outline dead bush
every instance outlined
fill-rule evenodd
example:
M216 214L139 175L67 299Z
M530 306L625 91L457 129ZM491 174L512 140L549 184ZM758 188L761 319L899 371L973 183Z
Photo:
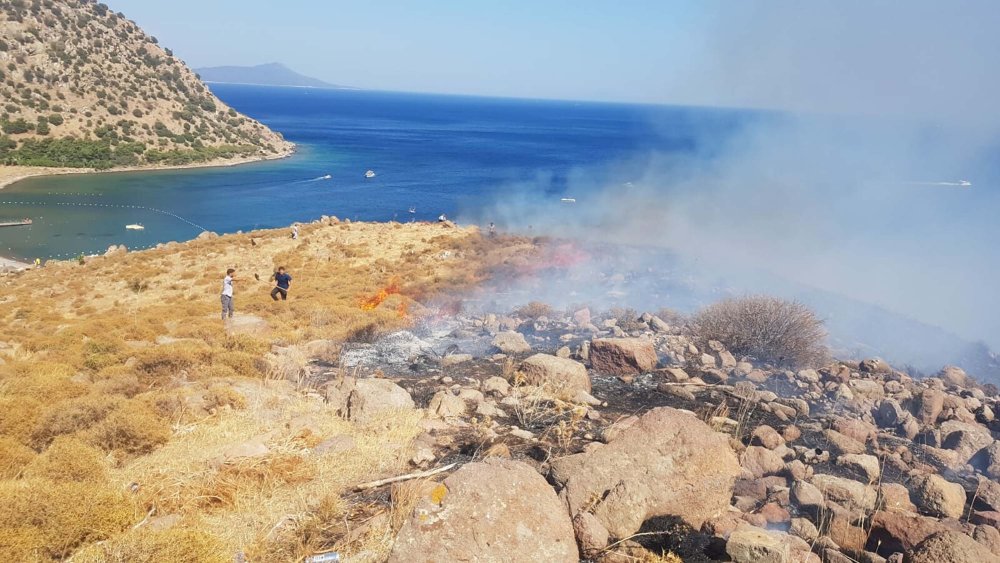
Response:
M33 398L8 396L10 397L0 397L0 435L9 437L21 443L28 443L30 439L40 412L43 408L43 403Z
M533 301L519 308L515 311L518 316L529 319L536 320L541 317L551 315L552 311L552 307L542 302L537 301Z
M135 521L135 510L124 492L105 486L96 486L91 483L57 482L41 479L23 479L0 482L0 529L4 538L0 543L0 561L34 561L66 558L78 547L87 542L104 540L122 531Z
M135 400L126 403L109 415L89 432L90 442L107 451L121 451L129 454L138 455L148 453L171 438L171 431L169 425L157 416L150 408Z
M209 534L199 530L173 529L158 531L140 529L110 541L89 546L74 555L73 560L77 563L143 563L182 562L227 563L233 559L226 554L226 548L215 538Z
M216 384L208 388L203 396L205 403L205 408L208 410L216 409L225 406L235 409L241 409L246 408L247 403L245 397L240 393L232 389L229 385L221 384Z
M825 343L826 333L822 323L809 308L800 303L767 296L749 296L721 301L701 310L692 320L695 335L703 345L710 340L716 340L722 343L736 356L746 355L771 364L801 367L821 364L829 355Z
M74 482L88 482L101 483L106 481L108 476L108 466L103 455L100 451L77 438L64 436L56 438L46 451L33 460L25 469L25 476L29 477L36 477L61 482L69 481Z
M616 325L626 332L641 331L649 328L647 325L639 319L640 315L635 309L627 308L621 308L617 307L608 310L608 317L616 320Z
M26 446L10 438L4 436L0 436L0 479L13 479L20 475L23 470L36 456L35 452Z
M40 448L49 444L55 437L88 429L102 420L123 402L121 398L112 396L92 394L87 396L56 403L47 408L38 420L32 433L32 442L35 446Z

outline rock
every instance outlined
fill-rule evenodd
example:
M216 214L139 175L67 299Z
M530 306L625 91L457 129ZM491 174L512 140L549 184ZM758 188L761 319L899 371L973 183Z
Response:
M573 313L573 318L577 325L582 327L591 324L592 320L590 311L588 308L584 308L577 311Z
M630 415L615 422L603 430L601 434L602 442L609 443L621 436L625 431L639 422L639 417L634 415Z
M672 385L662 382L657 387L658 391L665 394L670 395L689 401L695 401L696 399L695 395L686 386Z
M915 513L917 509L910 499L909 491L904 485L896 483L883 483L880 488L881 493L884 503L884 509L888 511L914 512Z
M467 464L448 477L428 495L422 496L417 502L412 514L400 530L388 559L392 563L455 561L512 562L527 558L553 562L578 563L579 556L571 520L553 490L537 472L525 463L499 458L489 458L483 461Z
M935 473L914 479L915 486L913 492L915 503L921 512L934 516L942 517L959 518L963 514L966 498L965 490L960 484L950 482Z
M875 418L879 425L884 428L891 428L905 421L908 414L895 399L889 398L881 401L877 410Z
M573 515L592 504L595 498L601 499L592 511L614 538L625 538L636 532L647 519L659 516L675 516L698 530L704 521L728 508L735 480L740 470L727 436L716 432L692 415L669 407L661 407L650 410L606 445L587 452L559 458L551 462L552 480L564 487L562 493Z
M581 555L585 558L595 559L607 546L609 541L609 532L594 515L589 512L584 511L579 513L573 518L572 522L575 534Z
M591 382L585 366L577 361L545 354L535 354L522 362L519 369L526 383L540 387L552 394L564 400L572 400L579 390L587 393L591 392Z
M263 457L270 454L270 450L260 439L252 439L227 448L222 454L224 461L230 461L249 458Z
M689 380L690 378L686 371L680 368L666 368L663 372L668 375L675 382L684 382Z
M814 485L808 482L799 480L793 483L790 492L791 501L795 503L800 509L804 513L808 514L815 518L825 506L826 500L822 492Z
M859 368L863 373L882 374L892 373L892 369L885 361L879 358L872 358L863 361L860 363Z
M719 367L725 369L736 368L737 362L733 355L729 352L721 342L713 340L708 341L708 347L711 351L714 357L714 363Z
M1000 532L995 527L982 525L977 525L972 534L973 539L985 546L996 556L1000 556Z
M762 425L755 428L751 436L751 444L764 447L772 450L784 444L784 439L775 429L767 425Z
M507 380L498 376L493 376L483 381L483 393L492 393L504 397L510 394L511 387Z
M958 367L954 366L945 366L937 375L945 384L962 388L974 387L973 382L966 373L965 371Z
M887 511L878 511L872 516L870 544L881 546L879 551L887 554L895 552L908 552L925 539L934 534L949 529L942 522L935 518L910 513Z
M811 481L813 485L822 492L825 498L843 505L847 508L870 512L875 509L877 495L874 488L856 481L827 474L815 474Z
M945 395L942 391L935 389L925 389L918 398L914 415L920 423L925 425L934 423L938 418L943 408Z
M781 457L773 451L763 447L755 446L749 446L743 453L740 459L741 467L756 478L780 474L784 468L784 462Z
M874 483L878 481L881 474L881 469L879 461L877 457L871 455L859 454L846 454L838 457L836 461L837 464L851 469L856 472L864 476L868 483Z
M805 518L792 518L789 529L789 533L811 543L815 541L819 536L819 532L815 525L809 520Z
M651 371L655 368L658 361L652 341L640 338L607 338L592 340L589 354L592 367L599 372L615 375L639 374Z
M942 441L942 448L953 450L957 453L957 463L966 464L977 452L991 445L994 441L989 430L975 423L968 423L955 420L949 420L940 425Z
M322 441L313 448L312 452L320 455L329 453L333 454L346 452L356 447L356 443L354 439L347 435L337 435Z
M908 556L907 563L983 563L997 560L990 550L970 537L962 533L950 531L943 531L935 534L920 543Z
M1000 512L1000 483L994 480L979 475L976 491L977 505L981 504L991 511L996 511Z
M837 431L863 444L876 441L878 432L877 427L865 421L855 418L838 417L833 420L832 428ZM849 452L852 453L860 453L858 452Z
M832 451L837 455L852 454L864 454L867 450L864 444L842 433L832 429L827 429L823 433L829 444Z
M427 409L432 415L444 418L458 417L466 413L468 406L465 400L455 395L450 390L443 390L437 392L432 398Z
M105 257L110 257L122 255L127 254L128 250L125 245L110 245L107 250L104 254Z
M514 331L504 331L497 334L491 342L492 346L506 354L520 354L530 352L531 348L522 334Z
M970 459L970 463L977 469L994 480L1000 480L1000 441L994 441L989 445L978 452Z
M443 357L440 364L444 367L449 367L463 363L471 361L474 357L470 354L450 354Z
M778 533L750 526L735 530L730 536L726 544L726 552L735 563L789 563L791 559L791 552L790 545L782 539Z
M658 317L656 316L652 316L648 322L649 325L652 330L659 333L667 333L671 331L670 325Z

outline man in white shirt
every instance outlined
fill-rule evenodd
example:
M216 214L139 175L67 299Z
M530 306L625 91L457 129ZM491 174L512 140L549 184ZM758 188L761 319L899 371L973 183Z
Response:
M235 269L229 268L223 281L221 297L222 311L222 320L225 321L228 315L229 320L233 317L233 284Z

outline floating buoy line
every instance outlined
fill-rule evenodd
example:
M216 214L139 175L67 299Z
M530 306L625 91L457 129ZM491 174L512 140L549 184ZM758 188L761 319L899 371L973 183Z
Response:
M172 212L153 207L138 205L79 202L51 202L29 201L0 201L0 205L45 206L55 205L77 207L93 207L141 210L156 213L174 218L191 226L201 231L208 231L204 227ZM92 252L74 252L50 254L45 258L52 259L70 259L77 258L82 254L89 257L102 255L102 249ZM129 250L145 250L153 248L160 243L155 243L142 246L129 246ZM31 262L29 258L14 256L11 248L8 248L7 256L24 262Z

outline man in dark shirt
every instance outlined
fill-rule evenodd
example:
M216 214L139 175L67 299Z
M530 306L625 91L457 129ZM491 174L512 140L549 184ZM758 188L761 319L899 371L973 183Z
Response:
M284 267L279 267L273 278L276 284L270 294L274 301L278 301L278 295L280 295L282 300L286 300L290 284L292 277L286 272Z

